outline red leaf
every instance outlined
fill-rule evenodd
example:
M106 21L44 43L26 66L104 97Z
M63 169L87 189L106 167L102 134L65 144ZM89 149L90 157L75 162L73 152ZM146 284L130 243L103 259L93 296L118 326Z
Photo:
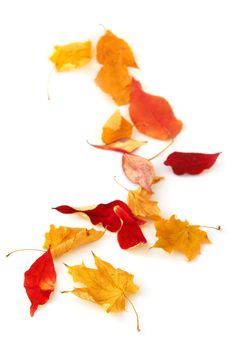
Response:
M211 168L215 162L220 153L210 154L199 153L177 152L173 152L173 153L169 155L164 164L172 167L174 173L178 175L181 175L186 173L189 174L193 175L200 174L203 170Z
M32 264L28 271L25 272L24 284L28 297L31 302L30 313L32 317L39 306L45 304L48 300L51 294L54 290L56 279L56 273L52 257L50 250L48 250Z
M126 175L131 182L138 184L143 188L149 192L152 193L151 185L153 184L155 178L155 174L154 169L150 161L142 157L136 155L128 154L124 153L122 159L122 164L123 170Z
M117 235L119 244L122 249L128 249L136 246L140 244L141 243L146 243L147 241L135 219L126 211L121 207L117 205L114 209L115 212L121 220L122 221L122 225Z
M129 110L130 116L133 122L139 131L145 134L154 138L162 140L166 140L174 137L181 131L182 127L182 122L176 118L171 107L167 101L167 100L161 97L148 94L143 91L140 83L136 80L132 78L131 90L131 94Z
M121 226L121 222L119 218L116 214L114 210L114 206L120 206L125 211L139 224L143 224L145 222L134 217L130 209L127 204L119 200L116 200L106 204L98 204L95 208L86 210L76 209L69 206L64 205L53 208L64 214L83 213L89 216L90 220L94 225L101 224L107 229L112 232L117 232Z

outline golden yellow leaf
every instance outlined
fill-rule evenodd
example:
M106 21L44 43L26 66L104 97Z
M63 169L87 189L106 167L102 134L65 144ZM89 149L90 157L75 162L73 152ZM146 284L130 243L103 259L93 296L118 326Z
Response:
M87 64L91 59L92 54L91 53L91 41L88 41L84 42L78 42L65 45L61 46L55 46L54 48L54 52L50 58L50 59L55 65L57 71L66 71L71 70L82 67L83 66Z
M211 243L208 237L206 232L199 229L199 225L190 225L188 221L182 221L178 219L173 214L169 220L163 219L155 223L156 232L157 240L153 247L161 248L170 253L174 250L179 252L183 254L187 257L189 261L195 258L200 252L200 248L201 244L206 243Z
M108 29L105 34L100 39L97 44L97 61L101 64L105 64L111 62L116 62L114 61L119 60L126 66L128 66L137 68L137 65L132 51L128 44L122 39L119 38L110 31Z
M128 192L128 205L132 211L135 216L141 219L145 220L149 220L158 221L160 218L159 214L160 210L156 201L150 200L151 194L151 193L140 187L138 189L134 190Z
M128 138L131 136L132 132L133 125L123 117L121 115L120 111L116 110L107 121L103 127L102 137L102 141L106 144L109 144L120 139L124 138Z
M78 282L83 284L87 287L80 288L76 288L71 292L79 297L96 303L104 307L107 312L125 311L125 301L128 300L133 307L135 312L136 311L132 303L129 299L127 295L138 291L139 287L133 282L134 276L123 270L114 268L111 264L101 259L93 254L97 269L90 268L86 267L84 263L74 266L68 266L68 271L73 278L74 282ZM139 321L137 315L137 325L139 330Z
M129 103L130 97L130 93L132 77L129 75L127 67L118 61L113 63L108 63L101 68L97 75L96 80L95 78L96 83L105 93L109 94L118 105L124 105Z
M85 244L95 241L99 239L104 235L104 231L99 231L92 229L89 230L85 228L73 228L61 226L56 228L54 225L50 225L50 231L45 234L45 240L43 248L46 249L50 249L52 256L55 257L62 255L71 250Z

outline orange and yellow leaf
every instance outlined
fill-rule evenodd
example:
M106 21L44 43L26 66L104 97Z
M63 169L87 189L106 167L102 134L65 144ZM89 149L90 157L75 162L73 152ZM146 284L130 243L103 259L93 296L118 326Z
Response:
M105 35L102 36L98 42L97 47L97 61L101 64L106 64L112 62L120 61L126 66L137 68L137 64L134 57L133 53L130 47L124 40L119 38L110 31L108 29L105 34Z
M50 58L51 61L55 64L56 70L60 72L62 71L66 71L76 69L81 67L85 65L90 62L92 56L91 49L91 41L87 41L85 42L78 42L65 45L61 46L55 46L54 48L54 52Z
M200 230L199 225L190 225L188 221L182 221L178 219L173 214L169 220L163 219L155 223L156 235L159 238L153 246L153 248L161 248L170 253L175 250L183 254L187 257L189 261L195 258L200 252L201 244L211 243L209 239L206 232L202 230Z
M102 140L105 144L109 144L120 139L124 138L128 138L131 136L132 132L133 125L123 117L121 115L120 111L116 110L107 121L103 127L102 136Z
M129 74L128 70L126 66L119 62L113 63L108 63L101 68L97 75L96 79L96 83L103 91L111 96L118 106L129 104L130 99L130 94L132 77Z
M93 242L99 239L104 235L104 231L99 231L92 229L89 230L85 228L74 228L61 226L57 227L51 224L49 232L45 233L45 241L43 247L45 249L50 249L52 256L55 257L60 256L75 248L79 247L79 246Z

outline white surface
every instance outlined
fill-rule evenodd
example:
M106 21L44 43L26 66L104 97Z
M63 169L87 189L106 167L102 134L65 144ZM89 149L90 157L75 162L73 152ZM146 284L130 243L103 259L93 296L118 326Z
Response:
M1 289L0 304L1 332L0 343L2 349L75 349L89 349L156 348L160 350L175 349L221 349L230 350L234 349L233 330L234 307L233 266L233 180L230 173L233 168L233 61L233 1L78 1L19 1L7 0L0 4L0 40L1 44L0 71L0 108L1 124L0 129L1 169L0 195L1 229L0 249ZM202 247L202 253L193 263L187 263L183 256L147 249L155 241L153 225L145 225L144 232L150 244L128 252L120 250L114 234L108 234L101 240L60 258L56 263L58 283L55 293L48 304L38 310L32 319L29 314L30 304L23 287L24 272L40 254L33 252L18 253L6 260L5 254L13 249L31 247L41 248L49 224L92 227L88 221L71 216L64 216L51 210L52 206L63 204L81 206L119 199L126 200L126 192L113 181L114 174L127 188L135 188L123 175L120 164L121 154L93 149L86 143L86 139L98 143L103 123L116 108L113 102L96 87L93 80L99 67L95 62L80 71L64 74L53 74L50 85L51 102L47 100L46 91L47 80L52 66L47 58L55 45L87 39L95 40L104 33L100 23L130 43L140 67L140 71L132 70L132 74L141 80L146 91L166 97L173 106L176 116L184 122L184 129L170 150L154 161L157 174L167 178L155 188L155 196L165 217L174 213L194 224L222 225L222 233L210 230L208 234L214 244ZM142 331L138 334L135 328L135 317L130 306L123 314L107 314L99 307L70 295L61 295L59 291L72 288L73 284L62 263L77 264L83 260L92 265L91 249L102 258L134 274L136 283L140 285L140 292L132 298L139 313ZM167 155L175 150L182 151L223 152L213 169L198 176L175 176L163 163ZM141 148L137 154L148 157L162 149L165 143L150 139L149 144ZM146 136L135 133L137 138L145 140Z

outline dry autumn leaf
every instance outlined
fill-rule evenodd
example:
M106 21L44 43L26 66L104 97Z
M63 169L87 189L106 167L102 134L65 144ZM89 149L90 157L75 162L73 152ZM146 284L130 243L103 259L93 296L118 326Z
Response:
M24 286L26 290L27 295L31 302L30 315L33 316L39 305L45 304L49 299L51 294L54 290L56 281L56 272L54 266L53 259L50 250L48 250L35 261L31 266L25 273L24 280Z
M200 252L201 244L210 243L210 241L205 231L200 230L199 225L190 225L188 221L182 221L178 219L173 214L169 220L163 219L155 223L156 235L158 239L152 248L161 248L170 253L174 250L179 252L183 254L187 257L189 261L195 258Z
M60 72L63 71L73 70L74 69L79 68L85 65L90 61L92 56L91 49L91 44L90 40L85 42L78 42L65 45L61 46L55 46L53 55L49 59L55 64L56 70Z
M124 105L129 103L130 97L130 93L132 77L129 75L127 67L120 62L111 62L113 63L108 63L101 68L97 75L95 81L98 86L106 93L110 95L113 99L119 106Z
M148 142L146 141L140 141L129 138L127 139L122 139L112 143L104 145L99 145L89 144L92 146L99 149L108 150L125 153L130 153L134 151L146 143Z
M84 284L87 287L80 288L76 288L71 292L75 295L83 299L91 301L104 307L107 312L125 311L126 298L133 307L137 317L137 329L140 330L138 316L134 307L128 296L128 294L136 293L139 288L134 282L134 276L123 270L114 268L111 264L101 259L93 254L97 269L90 268L86 267L84 263L74 266L68 266L68 271L71 275L74 281Z
M55 209L64 214L81 213L87 214L92 223L96 225L101 223L105 228L112 232L117 232L117 237L119 245L123 249L127 249L132 248L142 243L146 243L146 240L139 226L146 222L134 216L127 204L119 200L116 200L106 204L98 204L95 208L86 210L77 209L69 206L64 205L54 208Z
M89 230L85 228L73 228L61 226L60 227L56 227L53 225L50 226L50 231L45 234L45 240L43 248L46 249L50 248L52 256L54 257L60 256L71 250L80 246L86 244L93 242L99 239L104 235L104 231L99 231L92 229Z
M119 38L110 31L108 29L105 34L99 40L97 44L97 55L96 53L97 60L100 64L104 64L115 61L120 59L122 63L126 66L137 68L137 65L132 51L128 44L122 39Z
M123 170L128 179L134 183L138 184L143 188L149 192L152 193L151 185L154 183L155 179L155 174L154 169L150 161L142 157L137 155L128 154L124 153L122 159L122 164Z
M220 153L210 154L190 152L173 152L173 153L169 155L164 163L165 165L173 167L172 168L174 173L177 175L189 174L194 175L200 174L202 172L206 169L208 169L212 167L216 161Z
M135 217L131 214L119 206L115 206L117 207L114 207L114 211L118 216L121 221L121 226L117 234L118 243L122 249L128 249L133 248L141 244L145 244L147 241L138 223L137 222L138 218Z
M144 224L144 221L139 219L135 218L127 204L120 200L116 200L105 204L100 204L95 206L91 209L81 209L72 207L65 205L63 205L53 208L61 213L66 214L70 214L81 213L86 214L94 225L102 224L104 228L112 232L118 232L121 227L121 221L117 214L115 213L114 208L118 206L122 207L124 211L125 211L136 221L138 225Z
M123 117L121 115L120 111L116 110L113 115L109 118L103 127L102 136L102 140L105 144L109 144L120 139L127 138L131 137L133 125L129 122Z
M132 211L135 216L141 219L145 220L149 220L158 221L160 218L160 210L157 202L150 199L151 195L149 192L144 189L140 187L138 189L134 190L128 192L128 205Z
M139 131L147 135L157 139L162 140L173 139L181 130L183 125L181 121L176 118L172 109L170 105L167 100L159 96L155 96L147 93L143 91L140 83L136 80L132 78L131 91L131 96L129 110L130 116L134 124Z

